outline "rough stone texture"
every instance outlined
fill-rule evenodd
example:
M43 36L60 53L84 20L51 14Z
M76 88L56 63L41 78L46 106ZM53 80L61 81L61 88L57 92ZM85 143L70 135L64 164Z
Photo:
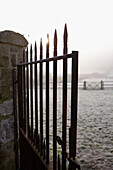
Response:
M12 69L16 67L16 64L22 62L22 58L23 50L28 44L27 40L21 35L21 34L10 31L2 31L4 32L0 32L0 103L4 103L2 102L12 99Z
M0 162L1 160L0 166L0 170L14 170L15 169L14 154L14 150L13 152L14 148L14 141L12 140L13 141L10 140L9 142L4 145L0 148Z
M24 36L18 33L16 33L12 31L7 30L5 31L0 32L0 42L8 44L18 45L19 46L26 47L26 46L28 43L26 39L25 40Z
M1 126L1 133L0 131L1 137L1 141L2 145L3 145L14 139L14 118L13 114L9 116L8 115L6 119L6 115L3 119L0 120L1 121L0 124L1 122L0 128Z
M27 40L20 34L12 31L2 31L4 32L0 32L0 170L13 170L14 168L14 159L15 161L14 154L14 121L13 108L13 104L12 95L13 97L12 84L13 80L12 79L12 71L14 67L16 70L16 64L17 64L23 61L22 59L23 51L27 46L28 44Z
M10 116L8 115L13 114L13 100L8 100L10 101L5 101L4 103L0 104L0 118L4 119L5 116Z

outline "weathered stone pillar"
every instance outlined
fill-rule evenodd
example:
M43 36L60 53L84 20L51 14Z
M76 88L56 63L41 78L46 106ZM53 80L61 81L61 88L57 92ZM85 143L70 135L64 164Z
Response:
M2 31L4 32L0 32L0 170L11 170L15 169L15 163L14 144L14 124L13 105L13 98L12 100L13 94L12 74L13 67L14 68L16 68L16 64L21 62L22 61L23 49L27 47L28 43L27 41L21 34L13 32L14 31Z

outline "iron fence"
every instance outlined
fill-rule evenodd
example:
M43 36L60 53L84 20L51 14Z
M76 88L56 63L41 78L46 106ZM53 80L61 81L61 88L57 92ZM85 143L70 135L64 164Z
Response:
M78 81L78 52L74 50L71 54L67 54L68 49L67 46L67 40L68 36L67 31L67 27L65 24L64 35L64 42L63 55L57 57L57 32L55 29L54 40L54 57L50 58L49 55L49 40L46 46L46 59L43 59L43 51L42 38L40 44L40 60L37 59L37 46L35 42L35 48L34 55L35 60L33 60L33 55L32 44L30 50L30 56L27 48L23 53L23 60L24 62L17 65L18 77L17 75L18 83L18 104L19 118L20 150L20 169L23 170L27 169L29 170L34 169L32 170L39 169L61 169L66 170L66 162L68 159L68 169L76 169L76 168L80 169L80 166L76 160L77 134L77 103ZM62 105L62 137L58 136L57 131L57 70L57 65L59 60L63 60L63 85L62 90L63 94ZM50 105L49 100L50 102L49 82L50 66L50 62L54 63L53 64L53 135L53 159L52 163L49 158L50 158L50 138L49 140L50 132L49 130L50 126L49 121L50 114L49 109ZM72 76L71 85L71 116L69 132L69 141L67 145L67 82L67 62L70 57L71 61L72 68L71 72ZM44 127L43 95L43 64L46 63L46 86L45 84L46 90L46 135L44 138L44 130L43 125ZM62 148L61 156L57 153L57 142ZM67 147L69 147L69 153L67 153ZM30 57L30 61L28 61L29 55ZM48 40L50 35L47 35ZM38 83L39 85L39 91L38 88ZM35 93L32 92L35 91Z

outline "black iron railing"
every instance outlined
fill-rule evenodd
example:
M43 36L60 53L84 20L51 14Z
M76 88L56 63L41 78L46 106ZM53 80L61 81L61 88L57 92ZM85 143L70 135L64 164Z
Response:
M76 153L77 125L77 102L78 80L78 52L74 50L71 54L67 54L67 38L68 38L66 25L65 24L64 37L64 47L62 56L57 56L57 33L55 29L54 38L54 57L49 58L49 40L46 46L46 59L43 59L43 51L42 38L40 44L40 60L37 60L37 46L35 42L34 59L33 61L33 51L31 45L30 52L30 56L29 56L28 48L23 54L24 62L17 65L18 71L18 99L19 121L20 143L20 169L54 169L54 170L62 168L64 170L66 169L66 161L69 161L69 169L77 168L80 169L80 166L75 162L76 157ZM62 90L63 94L62 105L62 137L58 136L57 131L57 68L58 60L63 60L63 83ZM50 133L49 129L50 129L49 119L50 115L49 109L50 105L49 78L50 68L50 62L53 62L53 128L53 159L52 163L49 159L50 157L50 138L49 140ZM67 94L67 62L70 57L71 59L72 70L71 72L72 76L71 87L71 111L70 116L71 114L69 133L69 143L67 144ZM44 138L44 130L43 128L44 124L43 97L43 64L46 63L46 91L45 96L46 94L46 135ZM62 157L57 152L57 143L61 145L62 151ZM67 147L69 147L69 153L67 153ZM49 35L47 35L48 41L49 39ZM27 59L30 58L30 61ZM35 93L32 92L35 91Z

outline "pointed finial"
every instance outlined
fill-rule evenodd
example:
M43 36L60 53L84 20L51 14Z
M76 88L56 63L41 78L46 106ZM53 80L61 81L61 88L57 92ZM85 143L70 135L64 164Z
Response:
M23 64L25 61L25 49L23 49Z
M42 37L40 40L40 47L42 47Z
M64 48L63 53L66 54L67 54L67 44L68 34L67 29L67 25L65 23L64 34Z
M37 59L37 44L35 40L35 62Z
M47 38L46 49L46 58L49 58L49 34L47 34Z
M54 56L57 56L57 32L55 28L54 39Z
M47 34L47 43L49 46L49 34Z
M40 59L42 59L42 52L43 48L42 41L42 37L40 40Z
M26 55L26 60L28 63L28 48L27 46Z
M32 61L32 45L31 43L30 52L30 61Z

